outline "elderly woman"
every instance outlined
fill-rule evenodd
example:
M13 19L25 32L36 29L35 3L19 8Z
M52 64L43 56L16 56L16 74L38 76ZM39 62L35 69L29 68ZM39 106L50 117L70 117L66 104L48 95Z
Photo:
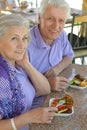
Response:
M15 14L17 15L11 14L13 15L5 15L0 17L0 130L29 130L28 125L30 123L51 123L52 120L55 115L55 112L56 108L40 108L32 109L31 111L31 106L34 98L37 94L37 96L48 94L50 93L50 86L46 78L34 68L30 62L29 62L26 50L28 43L29 40L28 23L21 15Z

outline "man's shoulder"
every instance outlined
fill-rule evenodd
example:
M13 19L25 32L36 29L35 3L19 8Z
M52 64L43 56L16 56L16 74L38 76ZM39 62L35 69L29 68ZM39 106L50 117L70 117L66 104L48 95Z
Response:
M66 32L63 30L57 39L60 40L64 40L64 41L68 39Z
M65 31L66 30L62 30L61 35L60 33L60 37L67 37L67 35Z
M37 39L38 35L39 32L38 27L37 25L34 25L30 30L31 41L30 42L33 40L33 41Z
M38 30L38 25L34 25L30 30L30 32L31 34Z

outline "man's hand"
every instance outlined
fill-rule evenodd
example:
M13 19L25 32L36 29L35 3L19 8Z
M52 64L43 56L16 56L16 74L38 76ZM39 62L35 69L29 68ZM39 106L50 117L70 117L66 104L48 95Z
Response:
M44 75L46 78L50 78L54 76L57 76L58 74L56 68L57 67L54 67L50 69L44 73Z
M55 76L48 79L48 80L50 84L52 92L53 91L60 91L64 89L66 89L67 83L68 83L68 79L67 79L64 77Z
M66 68L72 63L73 58L65 56L66 57L63 57L62 61L50 69L46 72L44 74L46 78L50 78L54 76L57 76Z

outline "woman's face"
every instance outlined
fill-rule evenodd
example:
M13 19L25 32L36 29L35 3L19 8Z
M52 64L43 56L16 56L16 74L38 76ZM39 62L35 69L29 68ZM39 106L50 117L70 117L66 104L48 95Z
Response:
M27 28L23 26L12 26L8 28L7 31L0 40L0 52L4 58L10 62L10 63L14 63L16 60L20 60L22 59L27 47L28 41L28 35Z
M54 39L56 39L60 34L64 27L66 19L66 10L63 8L58 8L54 6L48 6L45 11L43 15L43 18L40 14L38 21L39 21L38 25L39 24L40 31L43 38L46 43L50 45Z

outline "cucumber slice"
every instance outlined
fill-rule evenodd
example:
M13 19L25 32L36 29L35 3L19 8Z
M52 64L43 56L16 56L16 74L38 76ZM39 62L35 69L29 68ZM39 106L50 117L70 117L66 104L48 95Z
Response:
M66 99L60 99L59 102L61 104L65 104L66 103Z
M74 80L74 84L79 85L80 85L80 81L76 80Z
M74 81L73 83L73 80L71 80L67 83L69 83L69 85L73 85Z

